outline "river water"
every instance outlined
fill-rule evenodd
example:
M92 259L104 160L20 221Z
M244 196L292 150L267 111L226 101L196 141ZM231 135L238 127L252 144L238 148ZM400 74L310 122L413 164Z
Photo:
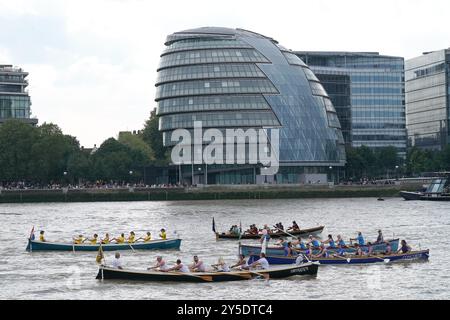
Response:
M447 253L450 247L450 202L407 202L397 198L381 202L371 198L354 199L241 200L222 201L172 202L69 203L65 204L0 204L1 247L0 264L0 299L359 299L450 299L450 257ZM285 280L257 280L223 283L207 283L195 284L173 283L168 284L116 281L99 281L95 279L97 272L96 253L46 252L25 252L27 238L32 227L46 231L47 240L68 241L75 235L81 233L86 235L110 233L114 235L134 230L138 236L149 230L155 235L163 226L171 236L176 231L183 239L180 251L163 251L158 253L150 251L122 251L124 267L145 268L153 264L157 254L162 254L168 262L173 263L178 258L190 263L193 255L197 255L209 265L215 263L221 255L230 263L236 260L238 247L236 241L216 240L211 228L211 217L215 217L217 230L224 230L241 221L244 228L255 222L259 227L265 223L274 224L281 221L286 227L294 218L302 228L322 224L326 226L323 234L342 234L345 239L356 236L356 231L362 231L367 240L376 240L377 229L382 229L386 239L393 236L408 240L414 249L430 248L430 261L421 263L379 264L367 266L320 266L318 276L310 278L295 277ZM106 252L106 260L112 261L113 253Z

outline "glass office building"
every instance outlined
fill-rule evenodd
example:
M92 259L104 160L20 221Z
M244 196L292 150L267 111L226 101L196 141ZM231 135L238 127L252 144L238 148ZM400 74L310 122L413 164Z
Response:
M450 84L449 80L450 66L450 49L446 49L438 51L425 53L421 56L406 61L405 67L406 87L406 114L408 138L408 142L410 146L416 146L425 149L440 150L446 145L450 143L450 133L449 124L450 110L449 103Z
M297 51L296 53L311 69L323 83L338 112L338 116L345 130L346 143L355 147L364 145L373 148L392 146L396 147L401 156L406 156L406 130L405 107L404 68L404 59L400 57L383 56L378 53L366 52L321 52ZM347 89L348 80L350 80L350 93ZM335 77L334 84L329 79Z
M31 118L31 108L30 110L31 102L30 97L26 89L28 85L28 81L26 79L28 73L19 68L14 67L10 65L0 65L0 124L9 119L17 119L33 125L37 124L38 120Z
M201 121L204 129L216 128L222 131L229 128L256 129L264 129L269 137L271 128L279 128L279 152L277 156L280 163L280 169L277 175L263 178L268 182L285 183L298 183L301 175L307 173L326 173L332 168L345 165L344 142L336 110L320 82L304 62L294 54L280 45L273 39L247 30L209 27L178 32L168 36L165 44L166 48L162 54L158 71L156 99L160 118L160 129L163 133L165 145L171 146L171 133L178 128L193 130L194 121ZM259 169L251 166L223 165L208 166L209 175L203 174L203 182L214 183L256 183ZM182 175L195 175L197 170L186 168ZM200 171L207 168L199 167Z

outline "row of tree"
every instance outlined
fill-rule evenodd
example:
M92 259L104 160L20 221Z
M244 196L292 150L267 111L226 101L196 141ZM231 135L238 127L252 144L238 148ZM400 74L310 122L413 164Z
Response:
M169 150L163 146L162 135L158 128L158 118L154 110L142 129L138 134L126 133L119 134L118 139L110 138L103 142L96 152L82 148L76 138L69 135L65 135L57 125L44 123L40 126L34 127L16 120L9 120L0 126L0 184L21 181L43 184L64 182L95 181L137 182L142 180L144 167L151 165L165 165L169 163ZM346 179L350 180L389 178L418 175L423 172L450 171L450 145L440 151L430 151L412 148L408 151L406 159L399 158L395 147L389 147L374 149L364 146L347 149L347 164L345 168Z
M355 180L359 180L363 178L374 179L395 178L401 176L418 176L425 172L435 172L450 171L450 144L441 151L420 149L416 147L410 148L407 153L406 159L398 156L397 151L395 147L388 147L373 149L363 146L355 148L349 148L346 150L347 162L345 169L347 179Z
M118 139L110 138L103 142L95 152L82 148L76 138L69 135L65 135L57 125L44 123L36 128L17 120L8 120L0 126L0 184L6 184L11 182L24 181L31 183L45 184L65 182L94 181L139 182L142 178L142 174L144 166L166 164L168 160L168 150L163 147L161 134L158 130L158 118L153 111L143 130L139 134L125 133L119 135Z

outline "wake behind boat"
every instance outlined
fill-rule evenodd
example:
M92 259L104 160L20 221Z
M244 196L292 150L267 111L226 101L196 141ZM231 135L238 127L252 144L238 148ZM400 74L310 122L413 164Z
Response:
M274 267L267 270L249 270L225 272L172 272L150 271L129 270L112 268L105 266L100 266L96 279L105 280L131 280L136 281L175 282L214 282L237 281L248 280L260 277L267 277L270 279L281 279L293 276L301 276L308 275L313 276L317 274L319 265L314 263L303 263L305 264Z
M181 239L168 239L164 240L153 240L146 242L124 243L117 243L101 244L103 251L142 250L160 250L179 249L181 244ZM100 247L100 244L84 244L62 243L42 241L28 239L28 245L26 250L30 252L39 251L98 251Z

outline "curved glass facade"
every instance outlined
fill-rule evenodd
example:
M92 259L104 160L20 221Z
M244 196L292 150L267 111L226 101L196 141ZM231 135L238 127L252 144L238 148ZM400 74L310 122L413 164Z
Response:
M160 117L160 128L168 145L167 137L175 128L192 129L194 121L202 121L203 128L247 128L264 129L270 132L270 128L279 128L280 140L279 161L281 166L299 166L318 167L341 166L345 164L344 142L339 121L335 109L321 83L305 63L296 55L278 44L275 40L246 30L221 28L200 28L175 33L167 37L166 48L162 55L158 71L156 100ZM302 170L280 170L281 174L299 174ZM284 177L279 180L296 180Z

